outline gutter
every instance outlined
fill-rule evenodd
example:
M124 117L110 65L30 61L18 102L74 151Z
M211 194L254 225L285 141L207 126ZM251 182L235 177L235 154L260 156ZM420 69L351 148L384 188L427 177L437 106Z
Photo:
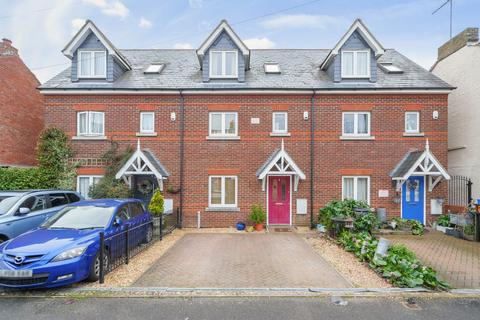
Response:
M314 226L314 194L315 190L314 189L314 160L315 160L314 156L315 152L314 147L314 143L315 121L315 114L314 110L315 100L315 91L312 91L310 111L311 124L310 133L310 226L313 230Z
M183 223L183 210L184 204L183 206L184 198L184 151L185 147L184 146L185 142L184 136L185 138L185 100L181 89L179 93L180 95L180 144L179 148L180 158L180 197L179 201L180 213L180 220L179 218L180 223L179 227L181 230Z

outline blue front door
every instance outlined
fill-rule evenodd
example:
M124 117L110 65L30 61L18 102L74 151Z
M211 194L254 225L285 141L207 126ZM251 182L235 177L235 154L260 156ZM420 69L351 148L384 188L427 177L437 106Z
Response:
M420 176L412 176L403 184L402 189L402 219L413 219L418 221L424 224L424 194L425 190L424 185L424 177Z

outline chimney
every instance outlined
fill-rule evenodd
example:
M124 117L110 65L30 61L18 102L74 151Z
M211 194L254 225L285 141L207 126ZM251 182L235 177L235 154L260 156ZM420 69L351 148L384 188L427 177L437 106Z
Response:
M16 56L18 55L18 51L16 48L12 46L12 41L8 39L4 38L3 38L1 43L0 41L0 56Z
M441 46L438 50L438 60L442 60L460 49L467 45L477 44L479 40L478 28L466 28L465 30L457 35Z

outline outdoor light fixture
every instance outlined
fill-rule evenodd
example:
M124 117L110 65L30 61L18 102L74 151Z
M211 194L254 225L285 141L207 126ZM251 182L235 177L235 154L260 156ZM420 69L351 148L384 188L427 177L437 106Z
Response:
M172 122L176 120L176 113L175 112L171 112L170 117L170 118Z
M309 119L309 115L308 111L304 111L303 116L304 120L308 120Z

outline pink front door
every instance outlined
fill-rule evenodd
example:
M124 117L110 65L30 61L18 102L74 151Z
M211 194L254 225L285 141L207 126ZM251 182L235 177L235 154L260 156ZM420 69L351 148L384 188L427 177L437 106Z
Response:
M290 224L290 176L269 176L268 181L268 224Z

